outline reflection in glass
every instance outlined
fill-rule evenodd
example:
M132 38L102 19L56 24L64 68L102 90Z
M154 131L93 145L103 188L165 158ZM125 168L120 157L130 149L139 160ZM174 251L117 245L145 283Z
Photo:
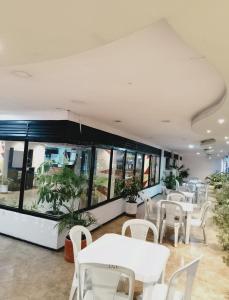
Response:
M18 141L2 141L1 139L0 144L0 204L6 205L12 207L18 207L19 203L19 199L21 179L23 162L24 150L24 142Z
M109 175L110 157L111 151L107 149L102 149L98 148L96 149L95 160L95 164L93 180L92 197L92 205L94 205L101 202L106 201L108 197L108 187Z
M149 181L149 168L150 156L146 154L144 160L144 170L143 183L143 187L148 187Z
M150 185L155 185L155 181L156 165L156 156L152 155L151 158L150 174Z
M82 192L80 199L71 199L64 205L74 205L75 209L87 207L88 191L88 184L91 156L91 148L80 147L72 145L30 142L28 149L28 155L26 173L26 177L23 209L37 211L37 212L46 213L50 210L50 203L42 202L38 202L39 197L38 192L38 183L36 179L38 174L39 167L43 165L45 162L49 162L51 167L51 174L59 174L64 167L71 169L77 176L82 176L84 179L80 188ZM61 211L66 212L65 208L62 206Z
M114 198L115 197L120 196L120 185L121 185L123 181L124 169L124 161L125 151L119 150L113 150L112 172L111 180L110 197L110 198Z
M156 159L156 165L155 178L155 182L157 185L160 181L160 156L157 156Z
M128 180L133 179L134 175L135 156L135 153L131 152L127 152L126 157L125 175L125 179Z
M136 179L141 182L142 180L142 175L143 159L143 154L139 154L138 152L136 159L136 163L135 176Z

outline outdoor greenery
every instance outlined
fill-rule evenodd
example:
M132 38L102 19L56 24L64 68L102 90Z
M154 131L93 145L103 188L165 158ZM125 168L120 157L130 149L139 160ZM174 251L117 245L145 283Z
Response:
M2 185L6 185L10 184L11 181L12 183L12 180L8 178L1 175L0 178L0 184Z
M229 267L229 181L225 182L223 182L222 188L219 193L218 192L216 196L217 202L214 211L214 220L217 226L218 226L218 230L219 234L218 235L219 241L222 246L224 251L226 251L226 255L224 256L224 260L227 264Z
M49 213L60 216L61 212L60 208L66 203L70 201L74 200L79 197L82 191L85 182L85 178L75 175L74 171L65 166L57 171L52 166L52 161L46 161L38 168L37 173L36 181L38 186L38 196L39 194L38 204L46 202L50 204L52 210Z

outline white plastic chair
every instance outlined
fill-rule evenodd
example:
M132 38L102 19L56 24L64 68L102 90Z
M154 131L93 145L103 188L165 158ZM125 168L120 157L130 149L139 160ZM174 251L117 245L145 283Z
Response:
M134 286L135 276L133 271L129 269L122 267L111 265L89 263L85 264L79 264L79 300L133 300L134 290ZM128 294L120 292L118 292L118 287L119 283L123 276L125 276L126 283L128 280ZM89 281L89 286L88 284L84 284Z
M154 242L157 243L158 243L158 231L155 225L151 222L147 220L139 219L133 219L125 222L122 227L122 235L125 235L127 228L130 227L131 237L142 240L146 240L147 235L149 230L151 229L153 233L154 237Z
M160 243L162 243L166 227L170 227L174 228L174 246L177 247L179 233L180 229L184 229L183 216L184 215L182 206L178 203L172 201L164 200L160 202L161 204L161 209L165 214L165 216L162 222L161 232L160 237Z
M211 202L209 200L202 205L200 214L199 218L192 218L191 221L191 227L200 228L202 228L203 232L204 239L204 243L207 244L207 239L205 229L207 214L207 213L211 206Z
M176 191L179 191L180 188L180 184L178 180L177 179L175 180L176 184Z
M174 273L173 274L170 279L168 285L164 284L156 284L153 289L152 300L191 300L191 298L193 283L196 273L198 265L200 261L201 257L199 257L190 263L179 269ZM177 283L181 281L182 285L181 285Z
M89 245L92 241L92 237L90 231L86 228L85 227L76 225L77 226L72 227L69 233L71 241L72 241L74 254L75 269L73 278L72 285L70 293L69 300L72 300L76 291L76 290L78 287L77 268L78 270L77 261L77 257L78 253L81 249L81 241L82 235L85 235L86 239L86 244Z
M148 198L145 198L144 203L145 212L144 219L154 223L155 224L158 231L159 233L160 223L160 201L156 201Z
M179 202L182 201L180 202L185 202L186 199L184 194L183 194L179 192L172 192L167 195L167 200L171 201L175 201Z

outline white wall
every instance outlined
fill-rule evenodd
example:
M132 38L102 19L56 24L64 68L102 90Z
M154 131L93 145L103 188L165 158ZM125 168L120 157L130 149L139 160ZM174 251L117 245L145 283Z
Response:
M189 168L190 170L190 177L198 177L202 180L204 180L206 176L207 176L217 171L221 171L221 159L209 159L204 155L183 155L183 158L182 163L184 164L185 168Z

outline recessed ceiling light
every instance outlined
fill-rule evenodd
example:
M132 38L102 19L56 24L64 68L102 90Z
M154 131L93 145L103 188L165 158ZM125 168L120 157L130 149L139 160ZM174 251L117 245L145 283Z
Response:
M217 157L221 156L219 155L221 154L217 154Z
M221 124L222 124L226 121L222 118L220 118L219 120L218 118L218 123Z
M224 139L227 140L228 140L228 136L225 136Z
M122 121L120 120L114 120L115 123L122 123Z
M212 146L208 146L208 149L212 149Z
M211 134L211 130L209 129L205 131L209 134L210 132Z
M229 141L226 141L226 144L229 144Z
M200 155L200 152L197 152L196 155Z
M209 160L213 159L211 158L213 157L209 156Z
M223 153L223 150L220 150L221 153Z
M24 78L31 78L32 76L33 75L25 71L19 70L15 70L10 73L17 77Z
M170 123L171 121L172 120L164 119L166 120L161 120L162 123Z
M194 145L190 144L187 146L191 149L195 148L194 147Z
M74 99L70 101L75 104L80 104L81 105L87 103L85 101L81 100Z

